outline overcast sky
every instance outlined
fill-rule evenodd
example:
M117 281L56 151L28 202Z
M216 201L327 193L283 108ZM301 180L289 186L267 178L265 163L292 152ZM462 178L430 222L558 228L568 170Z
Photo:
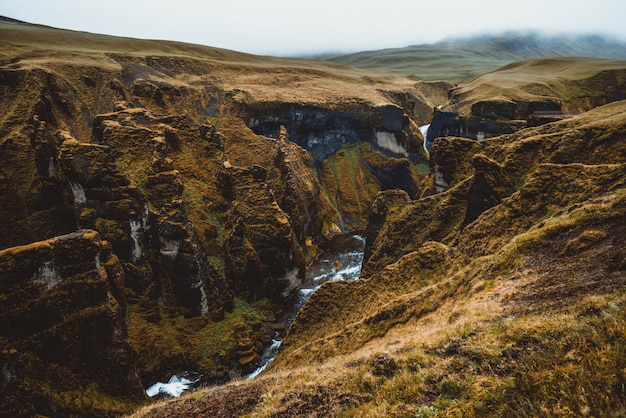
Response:
M174 1L148 0L110 0L94 2L86 0L1 0L0 15L34 23L69 29L137 38L176 40L264 55L300 55L330 52L348 52L395 47L434 42L447 37L499 32L507 30L537 30L552 34L591 33L609 35L626 41L626 0L573 1L569 0L528 0L511 2L499 0L221 0L178 0Z

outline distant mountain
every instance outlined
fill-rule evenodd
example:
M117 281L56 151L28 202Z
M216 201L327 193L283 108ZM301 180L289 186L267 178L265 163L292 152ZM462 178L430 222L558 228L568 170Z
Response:
M469 81L478 75L517 61L536 58L555 57L578 57L605 58L626 60L626 43L598 35L564 36L544 36L533 33L512 32L499 35L487 35L465 38L450 38L431 44L414 45L406 47L362 52L329 58L330 61L352 66L358 68L375 69L405 74L412 74L426 80L441 80L453 82Z

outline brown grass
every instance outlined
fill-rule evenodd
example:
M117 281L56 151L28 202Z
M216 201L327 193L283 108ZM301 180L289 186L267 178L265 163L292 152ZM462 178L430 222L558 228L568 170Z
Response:
M468 225L462 225L472 173L469 164L461 163L452 170L450 190L411 203L389 215L376 256L379 263L359 282L325 284L299 314L275 363L256 381L211 388L140 412L138 416L192 415L275 417L282 416L618 416L626 414L625 289L626 279L624 149L626 104L619 102L567 121L527 130L481 143L479 153L501 164L515 190ZM253 136L235 113L236 104L286 101L340 105L346 103L387 104L391 96L409 93L425 96L420 106L442 104L447 86L433 86L413 78L349 68L320 61L261 58L213 48L167 42L129 40L0 22L0 58L8 70L36 70L69 80L69 86L78 85L85 68L98 68L109 83L125 62L137 79L148 74L156 81L187 88L193 100L208 101L207 85L227 99L220 103L220 129L233 140L225 150L231 162L264 163L271 155L257 153L265 139ZM156 371L147 363L155 351L172 358L172 368L189 361L211 368L221 367L220 353L231 351L235 343L232 332L238 323L259 320L259 311L239 301L223 322L183 318L166 304L130 307L130 338L136 347L149 343L140 354L146 375ZM573 108L586 106L581 92L597 89L599 68L614 70L619 83L624 63L595 60L529 61L486 76L458 90L460 107L483 97L528 98L552 95L570 100ZM204 205L206 198L217 198L214 174L204 173L200 150L183 140L184 155L171 155L185 180L184 204L199 230L219 229L222 220ZM366 184L367 174L353 168L358 149L347 149L328 165L325 176L349 183L354 177ZM124 158L119 169L141 187L147 154L138 159ZM377 190L340 190L359 213ZM77 87L74 95L84 98L87 111L115 106L111 97L105 105ZM184 113L189 104L183 101L160 108L152 104L157 117ZM69 130L83 142L90 141L87 124ZM4 118L23 118L15 108ZM190 119L195 125L206 122L197 114ZM8 123L14 135L22 128ZM428 119L428 110L415 117Z
M585 58L552 58L550 59L536 59L514 63L482 75L467 83L461 85L453 90L453 98L449 106L464 115L469 115L471 105L482 100L529 101L549 98L560 100L566 113L580 113L614 100L607 92L606 78L614 77L610 90L622 87L626 78L626 61Z

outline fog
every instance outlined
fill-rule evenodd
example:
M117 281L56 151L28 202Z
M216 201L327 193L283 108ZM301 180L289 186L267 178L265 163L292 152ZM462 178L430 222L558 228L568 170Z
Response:
M189 0L168 1L148 0L113 0L95 3L78 0L19 0L0 5L0 15L28 22L81 31L139 38L173 40L207 45L262 55L295 56L329 53L341 53L406 46L414 44L435 42L444 38L514 30L532 30L547 34L602 34L626 41L626 27L623 23L623 17L626 13L626 3L622 0L599 0L588 2L529 0L514 3L491 0L428 2L409 0L301 0L229 0L225 1Z

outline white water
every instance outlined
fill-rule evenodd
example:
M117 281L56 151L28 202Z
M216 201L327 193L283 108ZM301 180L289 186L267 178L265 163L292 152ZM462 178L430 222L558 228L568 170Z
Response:
M130 219L130 234L134 244L131 256L133 261L133 262L137 262L141 257L142 253L141 243L142 237L149 228L148 221L148 214L149 216L147 205L143 205L142 212L138 220Z
M148 396L153 397L160 393L171 396L175 397L179 397L184 391L190 389L191 385L196 383L201 379L198 377L195 379L190 379L177 375L173 375L167 383L158 382L149 387L146 391ZM180 373L185 374L186 372Z
M428 149L427 148L427 141L426 139L428 130L430 126L430 124L426 124L419 127L420 131L422 134L424 138L423 146L425 151L428 153L429 153Z
M62 279L58 273L54 265L53 261L46 261L40 266L38 270L34 275L32 279L33 281L47 290L50 290L60 283Z
M365 244L365 239L358 235L340 235L334 238L329 248L322 258L311 265L305 276L305 284L299 290L292 307L283 319L287 329L306 300L323 284L328 281L357 280L360 274ZM153 397L160 393L169 396L178 397L186 390L191 389L201 378L187 378L194 374L190 372L182 372L171 377L168 383L157 382L145 390L149 397ZM278 339L273 339L271 344L262 355L258 366L253 372L245 377L249 380L254 379L272 363L280 348L282 340Z
M84 189L79 183L75 183L70 181L70 185L73 193L74 199L74 204L76 205L85 204L86 202L86 197Z
M54 165L54 160L52 156L49 156L48 159L48 176L51 177L55 174L56 170L55 163Z
M132 254L132 259L135 263L140 259L142 251L139 240L140 236L140 232L142 231L142 225L141 221L130 219L130 234L132 239L134 243Z
M395 133L383 131L376 131L376 135L377 145L381 148L387 150L396 154L401 154L408 158L408 153L404 147L396 141Z
M334 243L321 259L313 263L307 271L304 282L294 299L293 305L284 318L285 328L288 329L307 299L323 284L329 281L342 281L357 280L360 275L365 244L365 239L358 235L344 235L335 237ZM274 339L272 344L263 354L259 363L259 367L246 377L251 381L262 372L274 360L282 341Z
M251 380L258 376L260 373L264 371L267 366L272 363L274 359L278 352L279 348L282 343L282 340L277 340L273 339L271 345L264 352L260 362L261 366L257 368L257 369L247 376L247 380Z

